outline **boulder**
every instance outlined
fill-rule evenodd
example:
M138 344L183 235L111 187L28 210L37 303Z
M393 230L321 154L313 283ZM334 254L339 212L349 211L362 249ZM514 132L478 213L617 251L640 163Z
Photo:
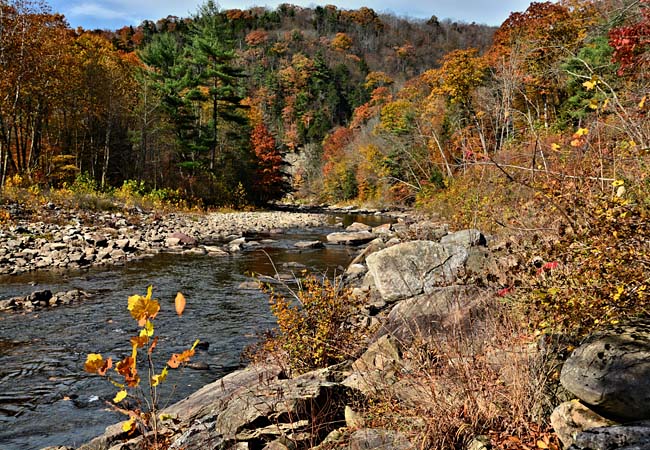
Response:
M561 372L561 383L565 388L605 417L627 421L650 419L650 323L644 322L618 327L593 335L587 339L585 343L576 349L566 361Z
M400 342L407 343L417 340L429 341L438 331L445 329L458 329L469 330L472 324L476 323L476 318L482 314L484 306L479 289L474 286L445 286L447 287L434 288L431 292L413 297L397 303L390 312L386 321L379 330L379 335L389 333L397 338Z
M284 436L302 448L308 444L321 439L334 429L344 424L344 408L350 394L349 389L335 382L328 381L323 371L316 371L291 379L274 379L267 382L255 380L256 381L227 392L217 382L207 386L217 393L210 393L205 387L198 392L203 398L196 411L190 415L192 419L188 429L173 439L170 449L191 448L203 448L207 441L215 448L231 448L235 445L244 445L248 443L271 442Z
M589 429L614 425L615 423L599 415L578 401L570 401L560 404L553 412L550 418L551 424L557 435L565 448L570 447L575 441L576 436L582 432Z
M179 232L173 232L175 233L171 233L168 237L168 241L170 239L178 239L180 243L180 244L188 246L194 246L197 244L197 240L195 238L183 233Z
M650 421L641 421L620 425L616 425L607 427L593 428L582 432L577 435L574 443L569 450L645 450L650 449Z
M376 394L397 381L398 377L399 366L402 360L401 347L397 341L392 337L388 336L383 336L370 345L367 351L358 359L352 364L352 372L343 382L344 385L368 395Z
M369 231L373 230L371 229L373 228L365 224L359 222L355 222L345 228L345 231L350 232Z
M468 257L468 250L464 247L452 245L444 245L431 241L411 241L393 246L367 256L366 261L369 271L368 275L374 279L374 284L385 301L394 301L432 292L436 287L454 284L464 269L464 265Z
M388 235L393 233L393 229L392 224L388 223L372 228L372 232L377 235Z
M441 245L448 244L462 246L467 248L475 246L484 246L488 243L485 237L479 230L473 229L466 229L443 236L440 240Z
M340 232L328 234L327 237L328 242L335 244L339 244L355 246L361 245L369 242L375 239L375 235L368 231L359 231L357 232Z
M404 435L396 431L381 429L361 429L353 433L350 437L349 450L415 450L416 448Z

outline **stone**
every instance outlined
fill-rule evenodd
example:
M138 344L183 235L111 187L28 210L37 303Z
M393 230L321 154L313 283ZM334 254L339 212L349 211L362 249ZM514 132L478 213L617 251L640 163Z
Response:
M367 268L365 265L361 264L350 264L347 269L346 271L346 275L353 276L361 275L366 273L367 272Z
M118 239L114 241L114 243L115 247L122 250L126 251L131 247L130 244L130 240L128 239Z
M484 235L479 230L473 229L467 229L445 235L440 239L440 243L444 245L447 244L462 246L467 248L477 246L483 246L487 245L487 241Z
M344 411L345 422L347 427L351 429L357 429L361 428L365 426L365 421L361 415L357 412L350 406L346 404Z
M180 243L180 244L188 246L193 246L197 245L197 241L195 238L184 233L178 232L174 232L174 233L169 234L168 239L178 239Z
M575 441L576 436L583 431L593 428L604 427L614 425L615 423L599 415L578 401L573 401L565 402L556 407L551 415L550 420L554 430L565 448L570 447Z
M203 388L192 396L191 404L195 404L198 408L191 416L193 420L187 430L173 440L170 449L191 448L203 448L205 442L209 442L216 448L231 448L235 445L244 445L249 442L271 441L284 437L294 442L301 448L313 439L312 430L318 427L324 434L344 424L343 411L350 394L348 388L326 379L325 372L316 371L291 379L273 379L253 378L240 371L234 378L241 377L248 382L228 392L220 383L225 383L226 378ZM186 406L179 410L179 404L173 406L170 411L178 411L179 417L188 415L185 407L189 406L186 401ZM198 403L199 397L205 400Z
M389 333L402 342L407 343L417 340L429 341L438 332L445 329L456 329L469 330L483 311L483 304L479 289L474 286L447 286L434 289L427 293L401 301L391 310L385 323L380 329L379 334Z
M368 231L361 231L357 232L340 232L328 234L327 237L328 242L335 244L341 244L345 245L356 246L364 244L369 242L375 239L375 235Z
M361 392L370 395L374 394L393 384L397 381L397 373L402 360L401 351L401 347L393 337L386 335L380 338L369 346L365 353L352 364L352 372L343 382L344 385Z
M353 433L350 437L349 450L415 450L416 448L404 435L396 431L381 429L361 429Z
M650 421L640 421L626 424L605 427L593 428L579 433L575 438L575 443L569 448L572 450L645 450L650 449Z
M590 336L585 342L572 353L563 366L560 379L563 386L581 400L592 407L605 417L622 421L630 421L650 419L650 323L638 322L630 325L616 327Z
M468 250L464 247L452 245L444 245L431 241L412 241L393 246L367 256L368 275L374 279L374 284L385 301L394 301L432 292L436 287L454 284L463 271L465 263L468 257Z
M392 224L388 223L373 228L371 232L377 235L387 235L392 234L393 231Z
M319 248L323 248L324 244L320 241L316 240L317 241L300 241L295 243L294 246L297 248L306 249Z
M94 233L90 234L86 234L84 237L85 241L90 244L95 246L96 247L106 247L108 244L108 240L107 236L97 233Z
M216 246L206 246L202 247L204 248L209 256L227 256L229 252L227 252L221 248Z
M365 224L359 222L355 222L345 228L345 231L349 232L368 231L368 232L372 230L372 227L369 226Z
M169 237L165 240L166 246L171 247L176 247L181 245L181 241L179 238Z

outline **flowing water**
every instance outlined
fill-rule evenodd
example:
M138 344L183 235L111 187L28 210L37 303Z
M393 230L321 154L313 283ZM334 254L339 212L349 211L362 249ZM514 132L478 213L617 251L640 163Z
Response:
M106 406L116 391L104 378L83 373L83 366L87 353L99 353L116 361L130 353L129 339L138 329L126 308L128 295L145 294L148 284L154 285L154 297L161 299L161 311L155 321L156 333L161 337L156 350L158 371L170 355L186 349L197 338L210 345L198 350L192 361L203 366L203 370L185 368L182 372L172 371L162 387L161 403L178 401L204 385L238 368L242 349L254 340L257 334L273 326L274 320L268 309L268 296L255 289L246 289L241 283L251 280L249 273L274 275L275 271L291 273L291 263L303 264L313 271L333 273L348 264L355 252L349 248L329 245L322 249L298 250L293 245L296 241L322 239L333 229L291 230L281 235L253 237L276 240L230 257L217 257L164 254L118 267L93 269L74 273L36 273L13 277L0 277L0 299L27 294L35 290L49 289L53 292L80 289L93 293L93 297L76 304L32 312L0 314L0 450L28 450L57 445L76 446L103 432L106 426L125 418ZM182 291L187 299L187 308L181 319L175 314L173 302L177 291ZM379 225L383 220L372 216L348 217L343 222L359 220L370 225Z

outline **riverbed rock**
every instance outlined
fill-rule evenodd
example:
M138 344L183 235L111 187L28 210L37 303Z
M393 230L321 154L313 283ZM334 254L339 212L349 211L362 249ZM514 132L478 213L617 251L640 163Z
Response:
M619 425L588 429L578 434L569 450L645 450L650 449L650 421L640 421Z
M565 402L556 407L551 415L550 420L554 430L563 444L565 448L570 447L575 441L576 436L582 432L589 429L608 426L615 425L613 421L606 419L590 409L586 406L578 401L573 401Z
M444 245L431 241L413 241L395 245L370 255L365 259L368 266L368 276L372 277L374 284L385 301L391 302L424 294L431 293L436 287L453 284L462 272L468 256L468 251L465 247L453 245Z
M577 348L566 361L561 371L561 383L569 391L588 405L592 406L601 414L609 418L630 421L650 419L650 322L638 322L630 325L615 327L589 337L584 344Z
M360 222L355 222L345 228L345 231L350 232L354 232L367 231L369 232L373 229L370 226Z
M485 237L479 230L473 229L467 229L445 235L439 240L442 245L448 244L466 247L467 248L475 246L484 246L488 243Z
M207 441L216 447L233 448L234 445L252 443L271 442L281 437L285 437L302 447L308 442L312 442L320 435L324 436L344 423L343 411L349 395L348 388L326 379L323 371L316 371L291 379L269 379L266 383L248 376L252 373L240 372L233 379L242 378L246 382L238 387L228 391L217 382L210 386L213 393L208 394L205 388L196 393L204 398L196 411L191 416L191 424L181 435L174 438L170 449L191 448L202 448ZM176 404L170 411L179 410ZM206 400L205 395L210 395L212 400Z
M375 239L375 235L368 231L360 231L356 232L343 232L331 233L327 235L327 239L329 243L336 244L340 244L354 246L362 245L371 241Z
M380 330L379 335L389 333L403 343L409 343L416 340L428 342L436 333L445 329L452 329L468 331L485 309L478 287L472 286L461 286L455 285L435 288L429 292L401 301L394 306Z
M294 245L296 248L305 249L323 248L324 246L323 242L316 240L314 241L300 241L295 243Z

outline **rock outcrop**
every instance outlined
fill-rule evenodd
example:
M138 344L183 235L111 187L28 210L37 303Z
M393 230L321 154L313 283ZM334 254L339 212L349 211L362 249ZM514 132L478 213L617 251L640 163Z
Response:
M646 320L626 325L614 327L591 336L571 354L563 366L560 379L563 386L581 401L565 403L558 406L551 416L552 424L565 447L575 450L648 449L650 444L650 324Z

